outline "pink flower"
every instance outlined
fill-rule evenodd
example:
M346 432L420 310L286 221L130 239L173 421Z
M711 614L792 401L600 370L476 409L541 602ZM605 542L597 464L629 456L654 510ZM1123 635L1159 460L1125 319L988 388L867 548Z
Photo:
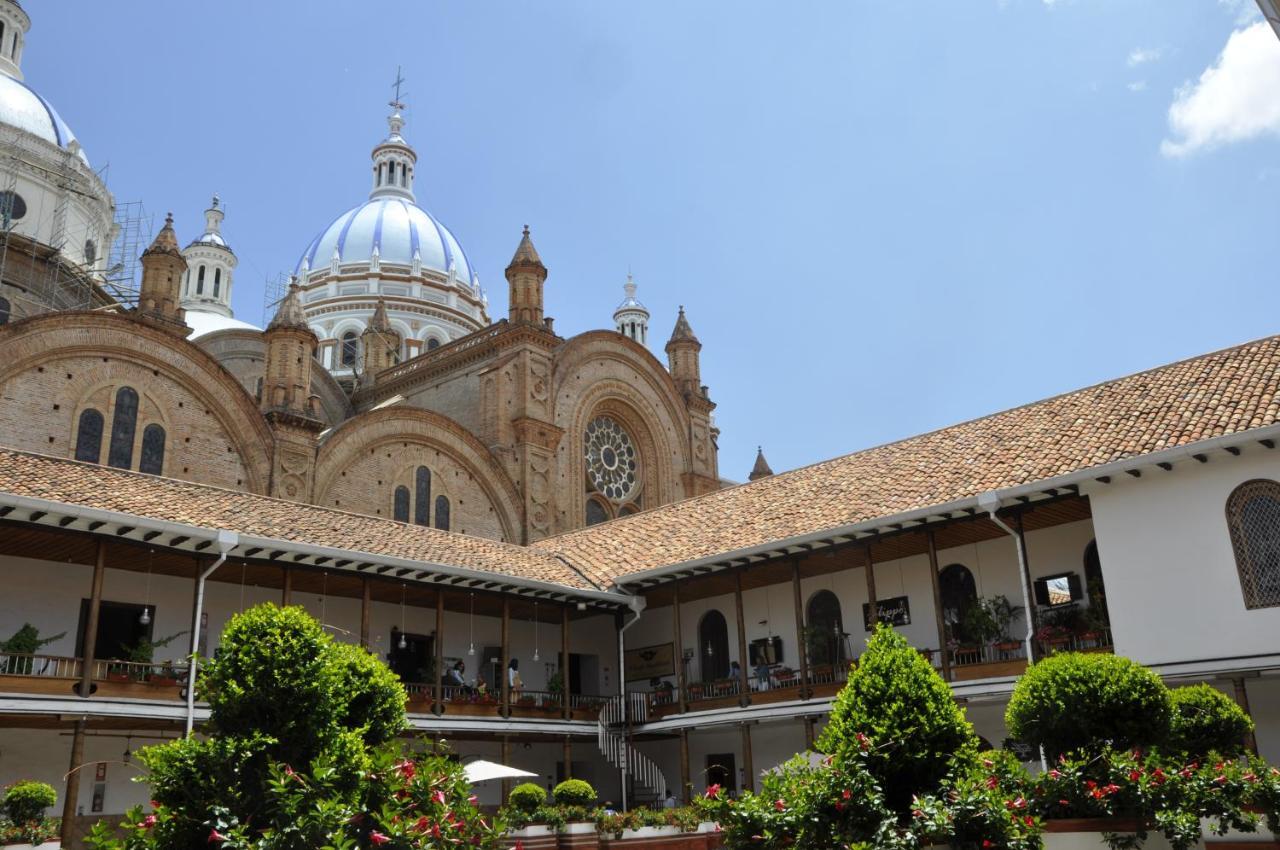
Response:
M399 771L405 780L412 780L416 773L416 765L411 761L407 759L396 766Z
M1061 778L1061 774L1057 769L1052 769L1047 773L1050 778L1055 780Z
M211 831L207 840L207 843L220 843L226 841L226 836L220 834L214 827Z
M524 846L522 840L518 839L515 844L513 850L524 850Z
M157 819L154 814L148 814L141 822L140 827L143 829L149 829L155 826Z
M711 784L706 790L705 797L709 799L716 798L719 794L721 787L719 784Z
M785 803L782 799L778 799L774 801L774 806L777 811L785 811L786 807Z
M445 793L441 790L436 790L432 795L432 800L441 805L447 805L447 799Z
M391 839L383 833L375 830L370 833L370 840L375 846L379 846L390 841Z

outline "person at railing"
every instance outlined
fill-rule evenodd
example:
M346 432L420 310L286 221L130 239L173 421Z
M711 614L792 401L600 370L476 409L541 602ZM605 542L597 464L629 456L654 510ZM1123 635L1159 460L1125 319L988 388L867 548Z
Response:
M757 689L762 691L771 689L771 672L768 664L762 662L755 667L754 675L757 681Z
M737 660L731 662L729 673L728 689L730 693L737 693L741 680L741 666Z
M513 657L510 660L508 668L508 682L511 702L514 702L518 700L523 689L523 683L519 673L519 664L518 659Z
M445 695L453 695L470 696L472 689L467 686L465 678L465 663L459 659L454 665L447 670L441 682L446 688Z

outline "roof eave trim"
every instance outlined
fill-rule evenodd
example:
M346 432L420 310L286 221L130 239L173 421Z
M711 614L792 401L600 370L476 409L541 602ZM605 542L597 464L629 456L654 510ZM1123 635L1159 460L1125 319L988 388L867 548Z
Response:
M666 578L675 573L723 564L730 561L759 556L836 537L854 537L874 534L884 526L926 522L928 518L971 509L986 513L979 501L985 493L943 504L872 519L844 526L812 532L781 540L669 565L619 577L614 581L621 587ZM1106 476L1113 476L1134 468L1189 459L1198 454L1262 440L1280 438L1280 423L1241 431L1083 469L1001 490L993 491L1001 504L1050 489L1060 489L1093 481Z

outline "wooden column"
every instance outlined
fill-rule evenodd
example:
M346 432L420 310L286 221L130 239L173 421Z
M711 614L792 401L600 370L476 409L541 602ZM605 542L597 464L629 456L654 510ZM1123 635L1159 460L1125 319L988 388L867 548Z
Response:
M503 765L510 766L510 737L504 734L501 738L501 760ZM511 780L507 778L501 779L501 799L503 804L505 804L510 793L511 787Z
M947 642L944 613L942 603L935 535L934 530L930 529L926 532L928 547L929 565L941 664L942 677L947 681L951 681L951 660Z
M1030 573L1030 560L1025 537L1022 515L1020 511L1014 516L1016 533L1018 537L1017 543L1020 548L1023 563L1025 567L1023 577L1029 590L1035 587ZM1032 590L1032 598L1028 600L1030 604L1029 608L1026 612L1030 629L1033 634L1038 630L1038 618L1036 614L1034 595ZM1036 659L1036 640L1031 641L1030 652L1032 657L1028 659L1028 663L1033 663Z
M804 732L805 747L810 750L813 748L815 739L814 720L812 716L806 716L802 718L803 722Z
M1234 677L1230 679L1233 689L1234 699L1246 715L1252 717L1249 704L1246 681L1245 677ZM1256 755L1257 751L1256 737L1254 732L1250 731L1245 737L1245 745L1249 752Z
M443 669L444 625L444 597L442 588L437 588L436 595L436 615L434 643L435 667L435 680L433 688L435 699L433 710L437 717L443 713L443 685L445 673Z
M680 769L681 791L679 796L685 806L692 803L691 796L690 763L689 753L688 730L683 728L680 731Z
M869 544L865 547L866 564L865 568L869 610L869 619L873 633L878 621L877 598L876 593L871 545Z
M287 565L282 568L283 577L281 605L283 608L291 605L293 578L293 572Z
M683 650L680 596L680 582L678 576L673 582L673 614L674 658L678 710L681 714L687 712L688 706L687 699Z
M501 679L500 688L501 704L500 713L505 717L510 717L510 675L508 671L510 660L509 634L510 628L510 601L508 597L504 596L502 603L501 636L501 666L500 675Z
M753 764L750 724L744 723L741 727L743 756L743 790L755 792L755 776Z
M91 585L91 595L81 650L81 659L82 667L79 691L81 696L86 698L91 695L100 607L105 571L105 558L106 546L104 541L98 541L94 569Z
M810 677L802 598L800 567L800 562L797 558L792 560L792 583L796 631L796 650L800 668L800 676L801 686L800 695L802 699L807 699L811 696Z
M742 570L735 572L735 605L738 635L739 665L739 703L744 706L750 703L750 696L748 676L748 664L747 645L742 594Z
M565 780L573 778L572 765L572 742L570 737L566 736L564 740L563 747L564 776Z
M362 577L362 592L360 638L361 645L367 649L370 645L370 624L371 602L371 580L367 577Z
M64 790L64 801L60 835L62 847L71 847L74 836L74 820L77 810L85 735L88 720L82 716L75 723L69 767Z
M570 607L566 604L562 609L561 637L562 647L560 662L560 673L562 681L562 715L565 720L571 719L572 705L570 682Z

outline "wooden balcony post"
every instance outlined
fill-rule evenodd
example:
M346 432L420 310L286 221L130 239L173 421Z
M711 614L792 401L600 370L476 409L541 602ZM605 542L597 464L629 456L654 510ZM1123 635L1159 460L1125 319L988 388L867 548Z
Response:
M88 719L82 716L75 723L68 774L66 780L60 835L62 847L71 847L74 837L74 821L77 811L85 735Z
M687 728L681 728L680 733L680 769L681 787L680 798L685 806L692 802L691 797L690 764L688 733Z
M1252 717L1249 704L1246 681L1243 676L1231 677L1234 699L1246 715ZM1249 752L1256 755L1257 751L1255 732L1251 731L1245 735L1245 745Z
M91 695L96 643L105 570L105 559L106 545L104 541L99 541L97 545L94 569L91 586L91 594L81 649L82 672L79 693L85 699Z
M572 741L569 736L565 736L563 744L564 777L566 780L573 778L572 765Z
M739 666L738 687L740 692L739 697L739 704L745 706L751 702L748 675L748 659L744 612L742 594L742 571L738 570L735 574L735 605L738 635Z
M443 712L443 685L445 673L443 669L444 625L444 597L442 588L437 588L436 595L436 615L434 644L435 666L435 680L433 684L433 690L435 698L433 712L439 717Z
M751 728L749 723L742 723L741 729L743 756L743 790L755 792L755 778L752 754Z
M809 666L802 599L800 564L799 557L792 560L792 583L796 631L797 657L799 661L801 686L800 695L802 699L808 699L811 695Z
M510 765L510 739L508 735L501 735L501 760L503 765ZM511 780L504 777L501 781L501 797L502 803L506 803L511 790Z
M370 645L370 624L371 602L371 581L367 576L362 578L362 592L360 638L361 646L368 649Z
M509 672L510 656L509 636L510 628L510 597L504 596L502 601L501 628L501 669L499 674L501 678L500 689L501 705L500 712L503 717L510 717L510 676Z
M683 650L680 596L680 581L678 577L672 582L673 592L673 617L674 659L678 709L681 714L688 711Z
M934 530L930 529L926 532L928 547L929 565L937 631L941 661L941 669L943 680L951 681L951 661L947 641L944 612L942 603L938 562L935 535Z
M802 718L803 722L805 746L808 751L813 748L815 739L814 720L812 716L807 715Z
M291 605L293 578L293 572L287 565L282 567L283 578L282 585L281 607L286 607Z
M570 682L570 607L566 604L562 609L561 635L562 649L560 663L560 673L562 681L562 715L565 720L571 719L572 705Z
M866 564L865 569L868 600L869 623L873 632L879 620L878 616L877 601L871 545L867 544L865 548Z

